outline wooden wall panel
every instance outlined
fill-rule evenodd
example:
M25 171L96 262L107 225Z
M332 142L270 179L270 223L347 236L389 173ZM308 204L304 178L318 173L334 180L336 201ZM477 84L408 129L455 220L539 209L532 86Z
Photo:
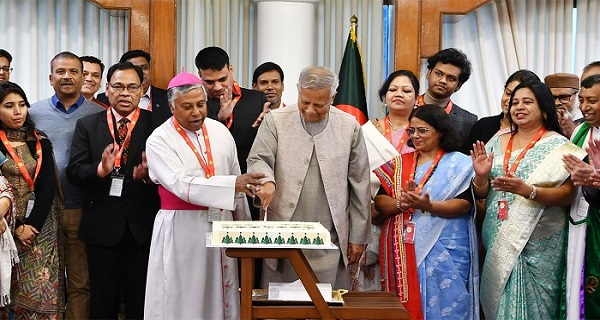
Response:
M111 10L130 10L129 45L129 50L140 49L149 52L152 57L153 85L163 88L166 88L171 78L175 75L177 34L176 19L176 0L89 0L104 9Z
M441 49L441 38L443 14L467 14L492 0L396 0L396 37L395 42L396 54L395 63L396 69L407 69L413 71L418 77L419 73L420 60L436 53Z

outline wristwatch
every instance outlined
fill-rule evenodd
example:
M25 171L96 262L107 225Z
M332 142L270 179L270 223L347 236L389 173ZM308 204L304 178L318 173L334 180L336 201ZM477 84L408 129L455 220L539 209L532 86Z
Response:
M534 200L537 194L537 190L535 185L532 184L531 187L532 185L532 190L528 198L530 200Z

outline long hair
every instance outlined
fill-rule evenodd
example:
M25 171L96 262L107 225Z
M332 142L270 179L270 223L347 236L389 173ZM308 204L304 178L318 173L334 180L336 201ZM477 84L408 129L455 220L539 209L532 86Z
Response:
M12 93L19 95L23 98L28 109L30 108L30 104L25 93L21 87L17 84L12 82L6 81L8 82L0 83L0 104L4 102L5 98ZM28 111L22 128L25 130L27 136L30 137L34 136L35 125ZM0 128L5 129L9 129L4 123L0 122Z
M537 101L542 117L543 126L548 130L554 131L562 134L562 130L559 124L556 109L554 102L553 96L549 88L545 84L538 80L533 79L529 79L516 86L511 95L508 109L509 115L513 105L513 100L516 92L521 89L528 88L532 91ZM509 117L510 124L514 131L518 131L518 126L513 121L512 117Z

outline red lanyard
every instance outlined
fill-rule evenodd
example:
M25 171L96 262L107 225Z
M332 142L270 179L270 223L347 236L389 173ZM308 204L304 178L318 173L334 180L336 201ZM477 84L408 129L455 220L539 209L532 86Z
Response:
M444 151L440 149L437 155L434 159L432 163L423 177L417 186L417 189L422 189L424 185L428 180L434 169L438 164L441 158L444 154ZM414 177L417 165L417 159L420 151L416 151L413 156L413 166L410 177L410 181L414 179Z
M36 139L36 153L37 157L36 162L36 167L33 179L31 177L29 173L25 167L24 163L17 154L11 145L4 131L5 130L0 130L0 139L4 144L7 150L17 165L28 185L29 185L30 191L34 192L35 182L41 169L42 161L42 152L41 143L37 133L35 133Z
M514 174L522 158L525 156L526 152L534 146L536 142L540 140L542 136L546 131L546 127L541 127L538 131L534 137L524 149L520 152L512 166L508 170L510 155L511 157L513 139L515 134L512 134L508 142L506 150L504 156L503 167L504 175L507 176L510 174Z
M385 121L385 135L388 141L393 144L392 140L391 129L390 121L389 116L386 116ZM401 153L401 151L405 143L408 138L408 133L406 129L408 129L410 125L407 125L402 136L400 141L396 148L399 153Z
M186 142L189 147L191 148L202 167L206 175L206 178L209 178L215 175L215 169L212 155L208 133L205 124L202 125L202 132L204 139L206 147L206 152L208 160L208 165L198 150L192 142L183 128L179 124L175 118L173 118L173 122L174 126L177 131L183 138Z
M237 82L234 82L233 87L233 93L234 97L232 103L236 105L240 98L241 98L242 94L241 88ZM224 122L229 130L233 124L233 109L232 112L228 119Z
M446 107L445 106L445 111L448 115L450 113L453 106L453 103L450 99ZM419 97L418 95L418 104L419 106L423 106L425 104L424 99L424 95L420 95Z
M149 102L147 108L148 111L152 111L152 99L149 95Z
M125 147L129 141L133 130L136 124L141 112L139 106L134 112L133 118L132 118L131 122L127 124L128 131L126 136L115 158L115 168L121 168L121 159L123 151ZM107 120L109 131L111 134L115 146L118 145L115 138L113 118L112 109L108 109L107 112Z

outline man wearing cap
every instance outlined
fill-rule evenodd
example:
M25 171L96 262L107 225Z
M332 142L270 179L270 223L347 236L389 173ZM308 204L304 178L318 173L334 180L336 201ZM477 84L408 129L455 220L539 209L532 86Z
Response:
M577 99L577 94L579 90L579 79L577 75L565 73L557 73L546 76L544 80L545 83L550 89L554 98L556 108L560 126L561 126L564 135L568 138L570 138L575 126L583 121L581 111L577 108L575 106Z
M150 179L159 186L161 209L155 219L150 254L145 307L145 318L153 319L240 319L237 266L236 260L226 256L222 249L206 247L206 233L212 230L212 220L250 220L250 215L246 195L252 196L250 189L261 185L260 180L266 175L257 173L241 175L234 139L228 129L221 123L207 117L206 92L199 77L183 72L171 80L168 87L168 100L173 116L154 131L148 140L146 149Z

